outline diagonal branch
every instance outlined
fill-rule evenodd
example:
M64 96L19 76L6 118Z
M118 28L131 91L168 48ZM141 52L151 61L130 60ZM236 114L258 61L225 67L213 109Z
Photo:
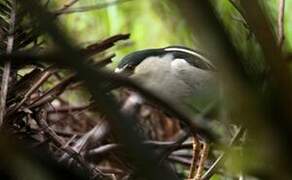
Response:
M50 137L54 144L57 146L69 155L70 155L70 157L77 161L79 163L90 172L94 171L93 172L100 177L103 177L103 174L96 168L91 168L80 155L71 148L69 146L65 146L65 141L57 135L55 131L51 128L49 126L46 120L47 120L47 113L45 110L41 110L38 114L36 120L38 125L43 129L45 134L49 137Z
M16 106L11 109L8 109L6 116L10 116L11 115L19 109L39 87L53 74L55 70L54 68L56 68L53 66L51 66L42 72L43 73L42 76L39 77L38 81L35 82L31 88L27 91L22 99Z
M205 173L202 178L202 180L206 180L209 179L215 174L219 167L222 163L222 162L225 158L227 153L226 151L222 153L211 166ZM244 132L244 130L241 126L234 135L231 140L229 144L228 143L228 148L231 148L235 143L236 142L237 142Z
M57 10L58 11L60 12L65 11L67 10L79 1L80 0L71 0L71 1L64 5L61 9Z
M64 92L67 87L71 84L76 81L76 75L74 74L72 75L71 75L61 82L53 87L45 93L40 97L27 106L26 108L34 108L32 107L40 106L44 104L52 101L53 100L62 93Z

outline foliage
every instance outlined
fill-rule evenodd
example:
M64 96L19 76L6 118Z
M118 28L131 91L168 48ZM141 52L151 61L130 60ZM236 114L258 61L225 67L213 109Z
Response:
M26 2L14 0L0 0L0 46L1 66L0 126L1 130L0 145L0 178L23 179L136 179L140 177L148 179L179 179L196 176L200 179L232 179L236 178L257 179L265 178L276 179L288 179L292 176L290 171L292 134L290 120L292 116L290 110L292 103L292 82L289 68L291 59L292 35L291 12L292 0L286 0L283 45L276 42L279 35L278 6L279 0L256 1L222 0L198 1L174 0L134 0L118 2L107 0L102 1L90 0L54 0L42 1L30 0ZM203 111L190 118L174 106L127 78L111 73L112 69L121 58L130 52L146 48L163 47L174 44L199 49L209 56L218 68L218 77L222 82L222 96L219 103L212 104ZM141 93L149 101L136 108L128 105L129 99L137 94L133 90ZM184 123L188 130L182 129L180 121ZM191 141L190 131L194 137ZM209 155L205 156L209 148Z

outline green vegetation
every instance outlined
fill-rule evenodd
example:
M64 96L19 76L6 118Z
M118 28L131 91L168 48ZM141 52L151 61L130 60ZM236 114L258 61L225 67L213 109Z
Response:
M197 176L196 180L247 179L291 179L292 175L292 128L291 124L292 114L292 80L291 71L292 45L292 0L153 0L48 0L36 1L0 0L0 81L0 179L135 179L142 177L146 179L184 179ZM203 52L213 63L215 68L208 69L210 74L215 75L219 82L220 95L208 105L191 113L181 112L178 104L169 104L159 97L162 93L155 95L133 80L132 76L128 77L112 72L120 59L129 53L142 49L164 47L170 45L183 45ZM210 92L204 89L199 98L189 98L191 106L195 107L206 99L204 95ZM137 91L146 99L142 102L129 107L129 97L137 98ZM284 2L285 12L277 7ZM208 88L211 93L218 88ZM283 24L278 18L284 18Z

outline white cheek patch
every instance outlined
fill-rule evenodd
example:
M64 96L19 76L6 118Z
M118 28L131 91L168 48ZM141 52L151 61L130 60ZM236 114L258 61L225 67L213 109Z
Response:
M178 69L191 67L192 65L189 64L186 60L182 59L176 59L172 61L171 64L171 68L174 69Z
M123 70L123 68L115 68L114 72L117 73L121 73Z
M114 72L116 73L120 73L124 72L128 65L126 65L121 68L115 68Z

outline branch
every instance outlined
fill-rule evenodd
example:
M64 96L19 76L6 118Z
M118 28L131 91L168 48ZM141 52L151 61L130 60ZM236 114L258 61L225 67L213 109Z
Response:
M38 116L36 119L37 123L44 131L46 135L50 137L56 146L63 150L65 152L72 158L75 160L81 165L89 171L87 172L95 172L94 176L99 175L99 177L104 177L104 174L97 169L95 168L91 168L85 160L76 152L71 148L69 146L65 146L65 141L57 135L53 129L48 126L46 119L47 121L47 113L43 108L39 113L38 111Z
M42 74L36 82L31 82L34 83L30 89L26 92L22 100L14 107L8 111L6 116L9 116L16 112L29 98L47 79L54 73L54 66L50 66L42 72Z
M130 35L131 34L117 34L99 42L92 44L83 49L81 49L81 53L88 57L101 52L114 46L115 43L121 40L125 40L129 39Z
M80 0L71 0L70 2L64 5L61 9L57 10L58 12L62 12L67 10L79 1Z
M6 102L8 89L9 81L11 66L11 60L9 59L8 58L4 65L4 67L2 79L0 97L0 127L1 127L4 121L5 114L6 108ZM7 54L11 54L13 50L14 40L14 36L16 16L16 1L14 0L12 1L12 5L10 17L10 23L9 32L7 40L7 44L6 51Z
M180 147L185 140L187 140L187 138L191 135L190 130L185 131L187 132L182 132L177 138L177 139L173 145L168 148L163 152L162 151L161 156L160 163L161 163L169 157L169 155L173 153L173 151L174 151L179 147Z
M71 84L76 81L76 76L74 73L73 75L69 75L69 77L68 77L58 84L56 85L46 92L41 96L37 99L35 100L27 106L24 108L32 108L38 106L40 106L46 103L50 102L56 98L58 96L64 92L67 87Z
M285 6L285 0L279 0L278 11L278 18L277 22L278 20L277 33L278 37L277 38L277 43L280 49L282 47L284 40L285 36L284 38L284 22Z
M180 144L181 140L181 138L178 138L178 141L148 141L144 141L143 144L152 148L154 148L160 150L165 150L168 152L170 148L175 150L184 148L187 147ZM107 153L109 153L116 150L120 150L121 148L125 148L122 146L124 145L112 143L114 144L108 144L100 146L100 147L88 150L85 155L87 159L88 158L92 158L101 157L105 155ZM173 155L178 155L175 153L173 153ZM161 155L165 155L164 153ZM167 155L168 156L170 154L167 154ZM165 158L167 158L166 156ZM162 160L164 160L163 158Z
M226 151L222 153L211 166L205 173L202 178L202 180L206 180L211 178L216 172L218 169L220 165L224 159L226 155ZM244 131L242 127L240 127L234 135L231 140L229 144L228 145L229 150L234 144L234 143L238 141L238 140L242 135L242 134Z
M5 59L10 58L14 60L14 64L12 64L16 67L21 66L27 64L36 64L40 62L41 61L47 61L54 62L52 61L61 62L64 57L63 53L57 50L52 52L35 55L33 51L27 51L15 52L11 54L0 54L0 59ZM96 43L94 43L84 48L82 48L78 49L79 52L86 57L89 57L102 52L114 46L118 41L125 40L129 39L130 35L131 34L117 34ZM113 55L108 56L110 57L106 57L96 64L98 67L102 66L108 62L110 62L110 59L115 56ZM4 65L2 61L0 61L0 65ZM101 62L104 61L106 62Z

